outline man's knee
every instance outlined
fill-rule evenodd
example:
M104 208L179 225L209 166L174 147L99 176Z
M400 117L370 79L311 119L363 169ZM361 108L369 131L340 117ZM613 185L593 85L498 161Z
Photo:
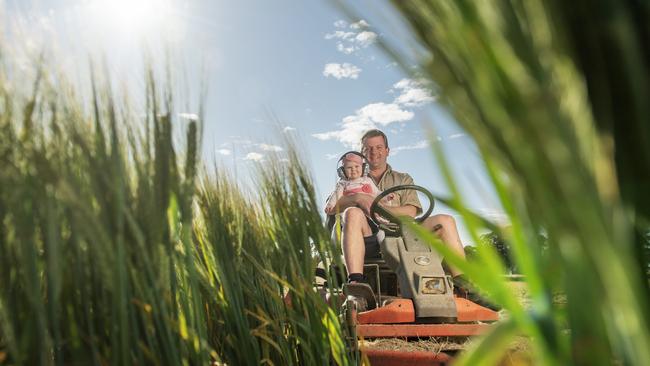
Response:
M358 226L367 221L364 212L360 208L356 207L350 207L345 210L342 215L342 222L344 226L349 225L353 225Z
M347 209L343 212L342 217L343 233L348 234L360 233L364 237L373 234L367 220L364 211L356 207L352 207Z
M456 223L454 217L450 215L444 214L439 214L427 218L423 223L426 228L437 231L443 228L449 229L455 227Z
M450 215L446 214L439 214L434 216L433 216L439 224L443 225L443 227L448 226L455 226L456 224L454 217Z

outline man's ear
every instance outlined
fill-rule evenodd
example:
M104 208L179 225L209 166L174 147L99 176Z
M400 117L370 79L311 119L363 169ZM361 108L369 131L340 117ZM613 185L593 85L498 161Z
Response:
M390 148L386 147L386 156L389 156L390 152Z

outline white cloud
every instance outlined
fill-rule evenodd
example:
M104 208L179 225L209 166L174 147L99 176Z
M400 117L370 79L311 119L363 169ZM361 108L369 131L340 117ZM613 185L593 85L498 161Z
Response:
M337 159L341 157L342 155L342 153L336 154L331 154L327 153L329 154L325 154L326 159L329 160Z
M394 147L390 149L392 155L397 155L400 151L411 150L415 150L424 149L429 147L429 142L426 140L422 140L413 144ZM440 139L438 136L437 140L440 141Z
M263 143L258 143L248 139L244 139L238 136L230 136L230 140L221 144L220 147L226 149L224 148L235 146L240 146L246 149L253 149L257 147L265 151L281 151L284 149L280 146ZM288 131L295 130L295 128L289 126L285 126L283 131Z
M376 41L377 35L376 33L369 31L364 31L356 35L355 39L358 45L362 47L367 47Z
M232 151L228 149L218 149L217 152L222 155L227 156L231 155L232 153Z
M400 94L395 98L394 103L408 107L419 106L432 102L435 100L426 84L426 81L422 80L417 80L405 78L394 84L393 88L401 90Z
M348 26L348 23L344 20L338 20L334 22L334 26L338 28L344 28Z
M362 19L357 22L350 24L350 28L355 29L369 28L369 24L366 21Z
M260 161L264 158L264 155L259 153L253 152L249 152L251 153L248 153L244 159L244 160L255 161L259 162Z
M397 104L391 103L388 104L381 102L379 103L374 103L366 105L357 111L357 116L363 118L367 118L381 125L387 125L394 122L400 122L407 121L413 118L414 114L413 112L401 109Z
M192 121L196 121L200 118L199 117L197 114L193 113L178 113L178 117Z
M332 39L336 39L347 40L351 39L355 37L356 33L352 32L340 31L341 30L330 33L329 33L325 35L325 39L329 40Z
M346 116L342 121L340 130L314 134L312 136L320 140L329 140L333 139L337 140L350 148L357 148L361 137L365 131L378 127L378 125L385 126L391 123L408 121L414 117L413 112L400 109L398 105L394 104L378 103L373 103L365 106L356 111L355 115Z
M313 134L312 135L312 136L318 139L323 141L333 139L338 139L338 138L341 133L340 131L331 131L329 132Z
M490 208L480 208L476 210L477 214L491 222L501 226L505 226L510 225L510 220L507 214L501 210Z
M283 128L283 132L288 133L286 132L294 131L297 129L295 128L290 126L286 126Z
M357 50L357 48L353 46L345 47L342 43L338 43L337 46L337 50L345 54L350 54Z
M406 150L414 150L427 148L429 145L428 141L424 140L422 140L410 145L408 145L400 146L392 148L391 147L391 152L401 151Z
M370 26L365 20L361 20L350 25L348 30L339 30L345 27L346 22L338 21L334 23L335 27L341 28L325 35L325 39L330 40L336 40L336 46L338 51L347 54L351 54L361 49L369 46L375 42L377 38L377 34L366 29Z
M414 83L414 79L404 78L397 82L398 83L393 84L393 88L400 89L404 89L410 86Z
M455 139L463 137L467 136L466 135L465 133L456 133L458 134L453 134L448 137L450 139Z
M381 102L368 104L357 110L353 114L343 118L337 130L314 134L312 136L322 141L331 140L336 140L349 148L358 148L360 138L368 129L381 128L393 131L387 127L397 121L402 127L407 122L413 119L414 113L411 108L418 107L430 102L435 101L425 80L404 79L395 83L389 92L394 93L398 90L400 94L390 103ZM423 148L426 141L422 141L417 144L401 147L394 151ZM403 129L401 127L390 133L396 134ZM442 140L438 136L438 141Z
M362 70L356 66L352 64L348 63L338 64L340 63L327 63L323 71L323 75L326 77L331 76L337 79L348 78L357 79L359 75Z
M276 152L283 151L283 148L279 146L275 145L271 145L263 143L262 143L258 145L263 151L271 151Z

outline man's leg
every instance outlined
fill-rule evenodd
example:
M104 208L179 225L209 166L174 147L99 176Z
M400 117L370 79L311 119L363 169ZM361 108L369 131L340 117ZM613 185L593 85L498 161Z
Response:
M363 269L365 250L364 237L371 236L372 232L364 213L360 208L354 207L350 207L343 212L342 217L343 230L342 241L342 246L345 264L348 274L363 274Z
M433 229L439 224L443 227L436 231L441 240L445 243L447 247L460 256L465 258L465 254L463 246L460 239L455 220L451 215L440 214L429 217L425 219L422 225L429 230L433 231ZM455 277L463 274L462 271L452 266L448 266L453 277Z

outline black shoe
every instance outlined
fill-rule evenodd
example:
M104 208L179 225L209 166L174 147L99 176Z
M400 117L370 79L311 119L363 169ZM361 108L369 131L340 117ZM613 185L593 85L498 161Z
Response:
M494 311L500 311L501 307L492 303L485 299L476 291L471 283L464 277L464 276L461 275L453 277L454 291L455 295L459 297L464 298L475 303L479 305L490 309Z

